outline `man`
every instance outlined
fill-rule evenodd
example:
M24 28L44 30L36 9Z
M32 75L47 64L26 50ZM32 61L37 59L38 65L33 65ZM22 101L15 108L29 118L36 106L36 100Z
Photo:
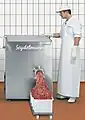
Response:
M80 53L79 44L81 37L81 25L79 21L75 17L71 15L71 10L69 6L64 6L63 8L63 6L56 12L59 12L61 17L63 18L61 19L66 19L66 20L63 24L61 28L61 29L60 33L55 33L51 36L57 38L61 37L62 42L61 46L60 61L60 70L58 82L57 87L57 94L58 92L57 98L64 99L64 98L68 98L68 102L73 103L76 101L77 97L79 97L80 83Z

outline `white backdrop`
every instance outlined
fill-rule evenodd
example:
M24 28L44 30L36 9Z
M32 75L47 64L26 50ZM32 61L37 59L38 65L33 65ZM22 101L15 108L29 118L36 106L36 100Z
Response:
M85 80L85 55L84 57L85 49L85 34L84 36L85 30L85 1L83 0L45 0L0 0L0 36L7 35L39 35L44 33L55 32L59 32L60 30L61 25L63 21L62 21L60 16L57 14L56 13L56 9L58 9L59 8L61 4L68 4L72 9L72 14L76 15L77 18L81 21L82 25L82 35L83 33L82 39L80 43L81 51L81 58L80 56L81 62L81 80ZM60 45L61 41L59 40L57 41L53 40L53 80L57 80L58 70L58 66L60 51ZM1 49L0 52L0 56L3 56L1 57L0 58L0 79L3 79L4 65L4 50ZM0 40L0 46L2 43L1 38Z

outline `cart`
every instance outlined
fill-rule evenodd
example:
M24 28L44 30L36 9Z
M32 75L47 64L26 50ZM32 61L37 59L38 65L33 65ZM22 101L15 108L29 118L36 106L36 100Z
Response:
M46 116L44 115L49 116L49 119L52 120L53 116L53 99L42 99L44 100L40 99L42 100L38 99L35 99L33 98L31 92L30 95L30 105L33 115L35 115L37 120L38 119L39 119L40 116Z

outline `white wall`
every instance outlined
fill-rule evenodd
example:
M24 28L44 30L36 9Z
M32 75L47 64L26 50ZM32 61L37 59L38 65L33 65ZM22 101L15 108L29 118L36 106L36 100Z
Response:
M75 14L76 16L81 22L83 26L82 32L83 36L81 42L80 41L81 53L81 58L80 56L81 62L81 68L82 66L81 75L81 80L85 80L85 55L84 57L85 49L85 11L85 1L83 0L45 0L5 0L5 3L4 0L0 0L0 36L2 36L6 34L9 35L39 35L43 33L56 32L60 31L60 29L62 22L61 17L57 14L56 13L56 9L58 9L61 4L68 4L72 9L72 14ZM58 70L58 65L60 50L60 42L62 41L55 41L54 39L53 44L53 80L57 80ZM0 79L2 79L3 73L3 66L4 61L0 60L0 68L1 72ZM0 52L0 55L1 57L1 54L5 54L2 52ZM22 5L21 3L22 1ZM3 51L2 49L1 51Z

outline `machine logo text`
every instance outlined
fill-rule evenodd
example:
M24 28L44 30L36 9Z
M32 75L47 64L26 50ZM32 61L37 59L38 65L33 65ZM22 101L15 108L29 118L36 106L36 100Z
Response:
M19 46L21 45L16 45L16 49L17 51L30 50L43 50L44 48L40 46L41 47L36 47L29 45Z

